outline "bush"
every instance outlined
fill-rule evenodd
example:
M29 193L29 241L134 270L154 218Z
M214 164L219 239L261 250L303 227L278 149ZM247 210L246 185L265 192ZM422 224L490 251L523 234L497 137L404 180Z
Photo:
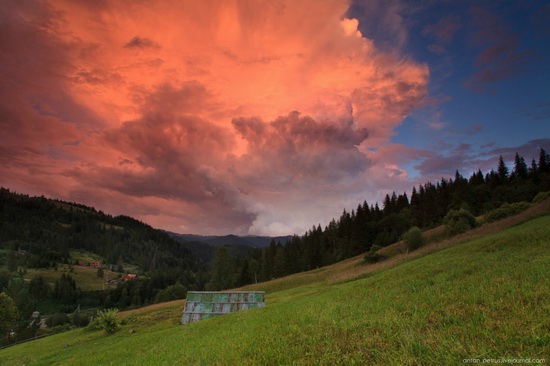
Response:
M120 321L117 315L119 309L107 309L103 310L99 310L95 318L93 319L93 323L92 327L104 330L108 334L113 334L119 330L120 326Z
M70 323L70 319L66 313L57 313L49 316L46 320L46 325L50 328L56 327L62 325Z
M443 222L446 228L446 232L450 235L454 235L459 234L465 232L470 229L473 228L477 225L475 217L466 209L462 208L458 210L450 210L444 218Z
M87 315L77 312L72 315L71 322L72 325L78 327L85 327L90 323L89 318Z
M518 202L511 204L506 203L502 205L498 208L488 213L485 217L487 222L491 222L495 221L514 215L523 211L530 207L531 205L530 203L524 201Z
M409 251L412 251L417 249L424 244L424 239L422 233L422 231L416 226L415 226L411 228L403 235L403 239L405 242Z
M175 285L169 286L165 289L160 291L155 298L155 303L165 302L174 300L183 299L186 297L187 289L178 282Z
M535 197L533 200L533 203L539 203L549 198L550 198L550 191L545 191L547 192L539 192Z
M376 263L381 261L385 259L385 256L381 255L377 251L382 248L381 246L377 245L373 245L370 249L365 255L364 257L364 261L368 263Z
M7 334L16 326L19 313L15 303L12 298L5 293L0 291L0 345L2 345L7 338Z

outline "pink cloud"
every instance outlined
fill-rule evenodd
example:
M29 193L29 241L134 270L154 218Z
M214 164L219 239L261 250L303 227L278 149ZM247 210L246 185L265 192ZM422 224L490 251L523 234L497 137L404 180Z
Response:
M62 1L33 3L9 2L1 16L0 59L2 80L0 106L1 138L0 183L8 188L82 202L114 214L123 213L145 220L158 227L202 233L300 233L318 222L325 222L338 215L344 207L352 207L370 195L371 201L387 184L386 178L401 185L408 178L390 153L384 157L370 152L391 149L390 137L408 114L427 103L428 67L402 56L395 50L384 52L358 30L359 20L345 17L349 4L343 0L319 1L133 2L84 2ZM400 19L397 5L384 10L385 19ZM406 35L399 22L392 26L396 35Z

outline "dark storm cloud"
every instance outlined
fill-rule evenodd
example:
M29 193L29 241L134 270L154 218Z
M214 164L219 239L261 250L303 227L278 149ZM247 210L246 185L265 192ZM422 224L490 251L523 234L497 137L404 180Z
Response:
M345 180L365 170L370 162L358 151L357 146L369 136L366 129L353 129L351 124L339 124L318 122L307 116L302 116L297 112L293 112L288 115L277 119L267 124L256 118L235 118L232 123L238 133L249 143L249 153L238 160L242 167L243 172L249 172L251 178L255 181L260 181L267 186L283 190L293 185L310 184L317 180L330 184ZM253 172L261 172L255 178Z
M212 108L211 97L202 84L191 82L177 88L166 83L149 96L143 106L143 117L137 120L125 122L121 127L107 131L104 139L127 156L126 161L135 161L142 169L138 172L123 171L118 174L118 179L105 183L122 192L143 196L177 197L188 200L198 200L220 194L224 194L223 190L210 174L207 166L211 166L224 157L224 153L231 145L231 138L225 129L216 126L201 116L202 111ZM114 173L108 170L103 173L108 176Z
M77 141L82 133L91 133L102 126L102 122L88 109L80 105L71 95L67 76L73 72L72 53L77 46L66 42L60 38L63 21L62 14L57 13L45 2L30 2L8 1L3 3L0 15L0 99L0 137L3 147L7 152L0 155L0 165L11 166L18 165L21 159L27 159L32 166L50 154L58 157L66 142Z
M128 43L123 46L126 48L146 48L159 49L160 45L156 42L150 39L142 37L136 36L135 35Z

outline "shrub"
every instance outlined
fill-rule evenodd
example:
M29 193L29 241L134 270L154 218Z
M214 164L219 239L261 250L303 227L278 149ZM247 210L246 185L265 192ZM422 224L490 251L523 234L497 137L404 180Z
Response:
M533 203L539 203L549 198L550 198L550 191L545 191L547 192L539 192L535 197L533 200Z
M85 327L90 323L89 318L87 315L77 312L72 315L71 322L72 325L78 327Z
M465 232L470 229L476 226L476 219L470 212L463 208L457 210L450 210L444 218L443 222L449 235L454 235Z
M369 263L376 263L381 261L385 259L385 257L377 252L382 247L378 245L372 245L370 249L365 255L363 260Z
M106 309L104 310L100 310L97 314L93 321L93 327L104 330L108 334L113 334L119 330L120 326L120 321L117 315L119 309Z
M17 319L19 318L19 313L15 303L12 298L5 293L0 291L0 345L2 345L5 337L11 329L15 327L17 323Z
M50 328L56 327L62 325L70 323L70 319L66 313L57 313L50 315L46 320L46 325Z
M185 299L187 291L185 287L178 282L175 285L169 286L165 289L160 291L155 298L156 303L164 302L181 299Z
M505 203L498 208L488 213L485 217L487 222L491 222L499 220L504 218L521 212L525 210L531 206L529 202L521 201L523 202L518 202L511 204Z
M404 240L407 246L408 250L412 251L417 249L424 244L424 239L421 230L416 226L415 226L411 228L403 235L403 240Z

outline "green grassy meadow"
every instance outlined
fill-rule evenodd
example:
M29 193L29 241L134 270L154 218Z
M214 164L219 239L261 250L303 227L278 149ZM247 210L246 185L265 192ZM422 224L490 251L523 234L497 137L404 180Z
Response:
M465 359L478 359L477 363L487 363L484 359L506 360L521 359L550 363L550 216L546 215L499 232L457 244L435 252L410 258L391 267L381 266L375 271L364 271L360 278L343 281L331 281L331 270L319 270L253 286L267 291L265 308L223 316L183 326L179 322L184 302L178 301L154 306L123 314L125 324L117 334L108 337L101 331L80 329L11 347L0 351L0 365L183 365L360 365L369 364L392 365L463 365ZM355 263L349 266L369 266Z
M85 291L102 290L105 286L103 285L104 279L97 277L97 268L76 265L72 267L72 273L70 270L68 265L60 264L57 271L52 268L42 269L38 269L32 268L28 269L24 277L27 280L31 280L36 275L41 275L46 283L48 283L53 288L55 283L61 276L64 273L71 276L75 281L78 287ZM117 273L105 271L110 278L114 278Z

